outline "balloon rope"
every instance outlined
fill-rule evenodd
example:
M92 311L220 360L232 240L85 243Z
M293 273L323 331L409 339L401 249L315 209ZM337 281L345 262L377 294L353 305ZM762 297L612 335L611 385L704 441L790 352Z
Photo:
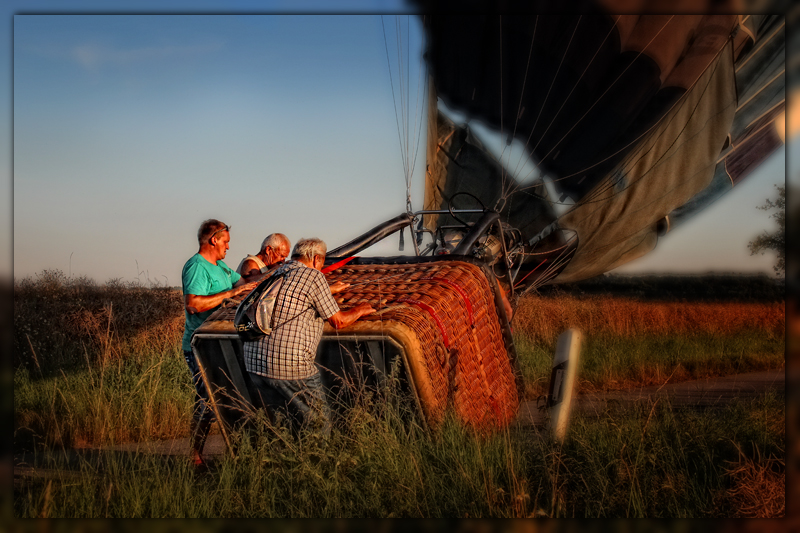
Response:
M541 161L546 160L549 156L558 146L592 110L597 104L621 78L635 61L634 58L617 77L593 103L590 107L572 126L564 135L550 150L542 159ZM674 16L673 14L657 33L652 38L644 48L638 53L637 58L641 56L672 20Z
M561 59L561 61L551 84L551 90L554 85L556 79L559 73L573 41L575 35L582 19L581 15L576 23L576 24L566 49ZM580 77L573 86L572 90L569 93L556 114L550 122L550 123L547 127L537 143L531 151L535 152L544 136L550 128L566 102L572 94L580 81ZM616 26L616 20L615 24L606 36L606 40ZM581 78L591 64L591 60L582 74L581 73ZM593 61L599 51L599 47L592 59ZM534 130L532 130L528 140L532 137ZM550 93L548 89L548 98ZM545 156L544 160L548 156Z
M543 259L540 263L526 274L521 280L513 285L514 288L516 288L529 276L539 268L539 267L547 262L547 259Z
M535 121L525 145L526 149L529 145L531 140L547 101L554 86L556 78L557 78L567 53L569 49L578 26L582 17L580 17L576 25L567 47L565 50L555 74L552 78L550 86L543 102L540 108Z
M405 139L405 171L406 193L406 207L408 212L412 212L411 197L411 190L413 175L421 137L421 129L423 121L419 120L420 133L417 133L417 123L420 112L420 89L423 77L418 74L417 93L414 112L414 121L415 125L412 131L410 116L411 111L410 100L410 40L410 21L407 15L406 30L407 36L406 51L405 88L404 96L402 97ZM398 50L402 50L401 41L402 29L398 18L397 34L398 38ZM402 66L402 55L397 61ZM422 68L420 63L420 73Z
M738 73L741 68L749 61L755 57L760 50L764 47L777 35L784 29L785 25L785 19L773 32L770 36L763 40L759 42L758 47L754 50L748 53L748 57L739 65L737 66L735 71Z
M412 131L410 116L411 111L410 100L410 23L407 19L407 29L406 58L402 52L402 27L399 17L395 17L397 60L399 77L398 82L400 106L399 112L397 103L398 97L395 93L390 55L388 49L388 40L383 16L381 16L382 27L395 115L406 189L406 208L408 213L412 212L411 191L413 176L422 135L422 127L425 121L421 120L420 103L420 92L424 100L427 94L427 84L421 91L423 76L423 62L420 62L416 100L414 112L414 127ZM402 68L405 61L406 69ZM425 69L427 78L427 63Z
M593 64L600 51L617 26L620 17L619 14L615 20L614 18L614 25L611 27L601 43L579 77L573 85L569 93L562 103L558 110L551 120L550 123L540 137L536 145L532 151L534 151L554 123L556 119L563 109L569 99L576 89L591 65ZM563 63L567 52L571 46L572 41L577 31L581 18L579 18L564 54L561 61ZM521 190L519 182L515 182L511 188L507 191L504 191L504 195L509 196L518 190ZM536 123L535 123L527 140L524 148L527 149L529 145L536 127ZM514 173L516 175L523 159L522 155L525 153L523 149L523 153L518 160ZM531 176L535 170L539 170L536 166L522 179L525 180ZM539 182L535 184L528 187L535 187L539 186ZM561 63L558 67L560 72ZM555 76L552 83L554 84ZM553 85L551 83L551 90ZM537 118L537 124L539 116Z
M746 100L740 104L738 106L736 110L737 112L745 106L752 100L757 96L767 89L769 85L777 79L786 74L785 66L784 69L777 74L771 79L762 86L757 92L752 95Z
M576 23L569 41L559 64L559 66L552 80L544 101L541 106L533 127L525 145L525 149L527 149L530 143L530 141L535 130L542 112L555 84L556 80L573 41L578 28L582 19L582 14ZM500 200L506 201L510 195L520 186L516 180L502 180L502 191ZM545 131L545 134L552 125L566 102L574 91L580 81L580 77L578 81L573 87L569 94L562 104L557 114L553 118ZM529 66L532 53L536 30L536 26L538 25L538 16L537 16L528 59L528 66ZM517 162L517 166L514 170L514 176L518 171L522 160L522 156L525 153L524 150ZM598 50L590 61L583 73L581 75L581 79L599 51L599 47ZM521 109L521 105L524 92L524 83L523 86L523 91L520 95L520 104L517 110ZM514 133L516 133L516 126L519 119L519 110L515 122ZM616 25L616 20L615 25L609 32L606 37L606 40ZM527 66L526 68L525 79L527 79ZM538 141L537 144L534 148L533 151L538 147ZM505 174L505 167L501 166ZM502 108L501 110L501 122L502 120ZM505 152L505 147L502 151ZM541 143L541 137L539 141Z
M385 47L390 80L390 84L392 93L392 97L395 112L398 137L401 148L401 157L402 155L402 136L400 130L400 120L398 116L397 105L397 99L395 95L394 88L391 65L384 23L382 14L381 21L383 30ZM407 163L403 160L404 170Z
M500 15L498 20L499 26L499 45L500 85L499 111L500 121L500 134L502 140L504 127L503 126L503 46L502 21L502 15ZM501 180L501 190L505 189L506 174L506 170L502 163L500 164L501 174L500 172ZM501 154L501 163L502 161L502 152Z
M520 295L521 296L543 285L557 276L556 272L564 264L568 261L567 256L569 250L564 247L561 248L565 248L554 260L551 265L547 266L538 278L530 285L524 289ZM575 240L574 236L566 243L569 245Z
M556 259L551 266L547 268L531 287L532 288L538 288L556 277L562 266L570 260L567 256L569 251L565 251L558 255ZM523 292L528 292L527 290Z
M398 64L400 69L401 77L405 80L401 83L403 90L401 99L404 139L404 158L406 162L405 180L408 185L409 165L409 100L410 96L409 89L409 74L408 67L405 69L402 68L403 63L402 44L402 25L400 21L400 17L396 17L397 31ZM409 54L406 54L406 64L410 61Z
M355 256L351 256L323 268L321 271L324 274L334 271L343 266L357 257Z
M421 60L418 75L418 83L415 116L416 145L413 152L413 157L410 166L410 172L407 181L406 193L407 213L413 212L411 200L411 187L421 140L422 136L422 126L426 122L422 120L422 112L420 109L421 102L427 101L428 87L427 83L423 86L422 95L420 99L420 86L424 78L427 82L427 62ZM416 124L418 116L420 118L419 122L418 131ZM425 65L424 76L423 73L423 63Z
M401 115L403 138L401 141L401 152L404 163L404 170L406 181L408 174L408 158L407 154L408 148L407 131L408 133L407 118L407 96L405 76L404 76L401 38L401 30L399 17L395 17L396 27L396 36L397 58L400 82L399 80L400 93Z
M614 86L619 79L627 70L628 66L626 68L609 87L605 90L603 94L598 97L589 109L584 114L581 118L579 118L569 131L565 135L556 145L556 146L562 142L566 136L567 135L572 131L579 121L580 122L586 116L610 89L610 88ZM622 151L633 144L633 142L630 143L613 154L598 162L592 165L570 175L559 178L554 178L553 180L554 182L562 180L571 177L573 177L593 167L598 165L604 161L611 158L612 157L618 153ZM612 27L609 33L604 40L605 41L609 37L616 25L619 19L619 17L615 20L615 24ZM639 57L651 42L652 44L652 39L645 48L639 52ZM527 179L534 172L532 171L522 179ZM587 64L587 67L584 71L584 73L582 73L581 78L591 64L591 60L588 66ZM542 161L552 152L552 148L551 150L543 159L542 157ZM576 84L573 88L574 89L570 92L570 96L574 90L575 87L577 87L577 83ZM666 25L665 23L665 26L660 29L659 32L660 33ZM531 132L531 137L533 134L533 129ZM594 60L594 56L592 60L593 61ZM560 110L559 108L559 112L560 114ZM534 128L535 130L535 126L534 124ZM669 22L668 20L667 25ZM552 121L551 124L552 126ZM538 147L538 142L537 145Z
M541 135L537 144L532 151L534 151L552 125L554 124L556 119L563 109L569 99L590 67L594 62L602 47L614 31L621 16L619 14L614 21L614 25L610 29L603 40L600 44L592 57L575 83L567 96L564 100L545 131ZM526 145L526 149L533 134L533 129ZM577 29L578 25L576 24L575 30L573 33L573 38ZM525 178L529 178L533 171L532 171ZM571 37L570 44L571 45L572 38Z
M512 134L512 140L516 135L517 127L523 110L522 105L530 66L537 28L538 28L538 15L536 15L535 23L530 46L522 87L520 92L520 96ZM516 167L512 174L516 175L525 152L523 152L518 159ZM512 156L509 153L509 162ZM505 148L504 146L503 152L505 152ZM506 194L504 190L503 195Z
M639 142L645 137L653 132L660 123L657 123L652 126L625 145L613 153L593 164L571 174L552 179L553 182L561 181L567 179L572 178L593 168L608 160L627 149L631 146ZM675 107L684 105L686 102L686 97L681 97L664 115L669 114ZM703 70L704 73L720 55L724 49L724 45L711 60ZM699 76L687 90L685 94L688 94L696 85L699 81ZM518 191L523 191L538 186L538 184L519 188Z
M608 39L616 27L619 17L618 15L613 25L596 51L573 86L569 93L562 103L558 110L551 120L550 123L540 137L532 151L535 151L541 141L554 123L556 119L563 109L569 99L583 78L588 69L593 63L603 45ZM555 76L554 76L544 102L542 106L532 129L525 144L525 149L528 148L542 111L547 100L548 99L564 61L573 41L575 35L582 19L580 15L560 62ZM515 180L509 188L503 191L503 197L506 198L515 192L520 189L519 183ZM523 153L518 160L516 168L514 170L514 175L518 172L525 152L523 149ZM538 168L534 168L522 179L527 179ZM533 47L533 40L531 46L531 52ZM535 27L534 29L534 37L535 35ZM538 182L537 184L533 186L538 186Z

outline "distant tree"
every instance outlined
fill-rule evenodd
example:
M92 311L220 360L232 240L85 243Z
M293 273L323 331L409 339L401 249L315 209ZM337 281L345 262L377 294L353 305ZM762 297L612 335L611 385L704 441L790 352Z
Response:
M758 209L767 210L777 209L777 211L770 216L778 222L778 230L771 233L764 232L748 244L751 255L762 254L768 251L777 251L777 259L776 263L773 267L776 274L781 275L785 274L785 186L780 186L776 185L778 192L778 197L775 201L767 199L765 204L758 206Z

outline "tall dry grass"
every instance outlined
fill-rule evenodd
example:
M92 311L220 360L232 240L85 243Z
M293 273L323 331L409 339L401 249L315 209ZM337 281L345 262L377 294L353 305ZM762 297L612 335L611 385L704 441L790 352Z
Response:
M87 354L94 360L113 359L150 352L161 352L174 349L183 332L183 310L180 291L170 288L116 280L100 285L85 277L68 277L58 270L46 270L36 276L14 282L14 367L22 366L48 373L75 364L83 364Z
M183 331L183 315L180 290L113 280L101 286L86 278L70 278L55 269L14 283L14 402L15 442L27 447L37 442L66 447L162 437L176 437L185 433L191 402L192 389L180 349L180 341Z
M17 517L134 517L271 518L577 518L598 517L723 518L740 513L749 516L773 516L782 513L780 477L786 442L766 424L753 424L750 414L757 411L771 418L786 415L781 397L765 397L748 404L739 403L717 411L688 411L659 402L597 416L577 416L564 443L554 441L546 430L513 428L482 438L449 416L436 433L406 424L392 412L375 403L352 410L326 444L313 433L299 443L273 429L264 418L257 422L254 437L245 439L236 458L220 456L210 474L195 478L188 461L154 455L105 455L102 460L81 462L78 473L61 454L53 454L41 465L56 472L79 474L54 476L53 483L32 479L15 490L14 507Z
M739 459L731 462L725 473L729 480L729 486L724 493L718 494L718 498L725 501L733 510L733 516L737 518L780 518L786 515L786 470L784 457L771 456L767 458L762 458L758 448L754 446L753 457L749 456L739 449Z
M590 336L609 334L622 337L642 335L683 336L692 335L731 335L745 331L761 331L773 336L783 337L785 330L785 302L758 303L708 302L657 302L605 296L578 297L569 295L562 295L554 297L525 296L521 299L513 318L512 325L516 331L523 333L532 341L552 346L560 333L574 326Z

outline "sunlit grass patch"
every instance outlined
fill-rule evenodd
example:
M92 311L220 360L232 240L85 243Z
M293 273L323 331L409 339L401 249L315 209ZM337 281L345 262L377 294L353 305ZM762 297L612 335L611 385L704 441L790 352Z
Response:
M786 474L785 461L782 457L772 456L763 459L756 447L754 457L749 457L740 450L740 456L737 461L731 462L725 473L729 480L730 485L720 497L732 511L731 516L737 518L777 518L785 516L786 502Z
M16 433L15 440L25 446L32 445L31 440L53 446L73 446L98 445L156 438L175 438L186 434L193 393L185 363L175 350L166 353L111 361L101 364L91 364L47 377L38 377L35 372L23 367L17 368L14 375L14 413Z
M783 302L649 302L605 296L578 297L565 294L553 297L528 296L521 299L513 321L515 344L528 398L545 394L557 336L568 328L578 328L583 334L578 390L617 389L779 368L783 367L785 359L785 306Z
M730 336L746 331L757 331L769 337L784 339L785 329L785 302L779 302L652 302L608 296L596 296L580 297L568 295L553 297L541 297L532 295L521 298L513 319L515 331L524 332L532 341L553 347L559 333L569 328L578 328L590 337L604 335L627 337L650 335L682 336L701 335Z

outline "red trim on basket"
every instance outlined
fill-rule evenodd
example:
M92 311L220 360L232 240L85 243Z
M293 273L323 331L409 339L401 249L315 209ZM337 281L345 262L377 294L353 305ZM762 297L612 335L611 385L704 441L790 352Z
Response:
M421 279L426 280L438 281L448 285L455 289L461 296L464 302L470 317L470 325L474 328L474 317L472 305L466 292L457 284L448 279L436 277L427 277Z
M443 324L437 315L434 309L429 305L419 301L407 298L402 298L397 300L397 302L409 303L420 307L424 310L429 313L436 323L439 329L442 336L445 347L448 349L450 348L449 341Z
M352 256L339 261L323 268L321 271L324 274L331 272L343 266L355 258L357 256Z

